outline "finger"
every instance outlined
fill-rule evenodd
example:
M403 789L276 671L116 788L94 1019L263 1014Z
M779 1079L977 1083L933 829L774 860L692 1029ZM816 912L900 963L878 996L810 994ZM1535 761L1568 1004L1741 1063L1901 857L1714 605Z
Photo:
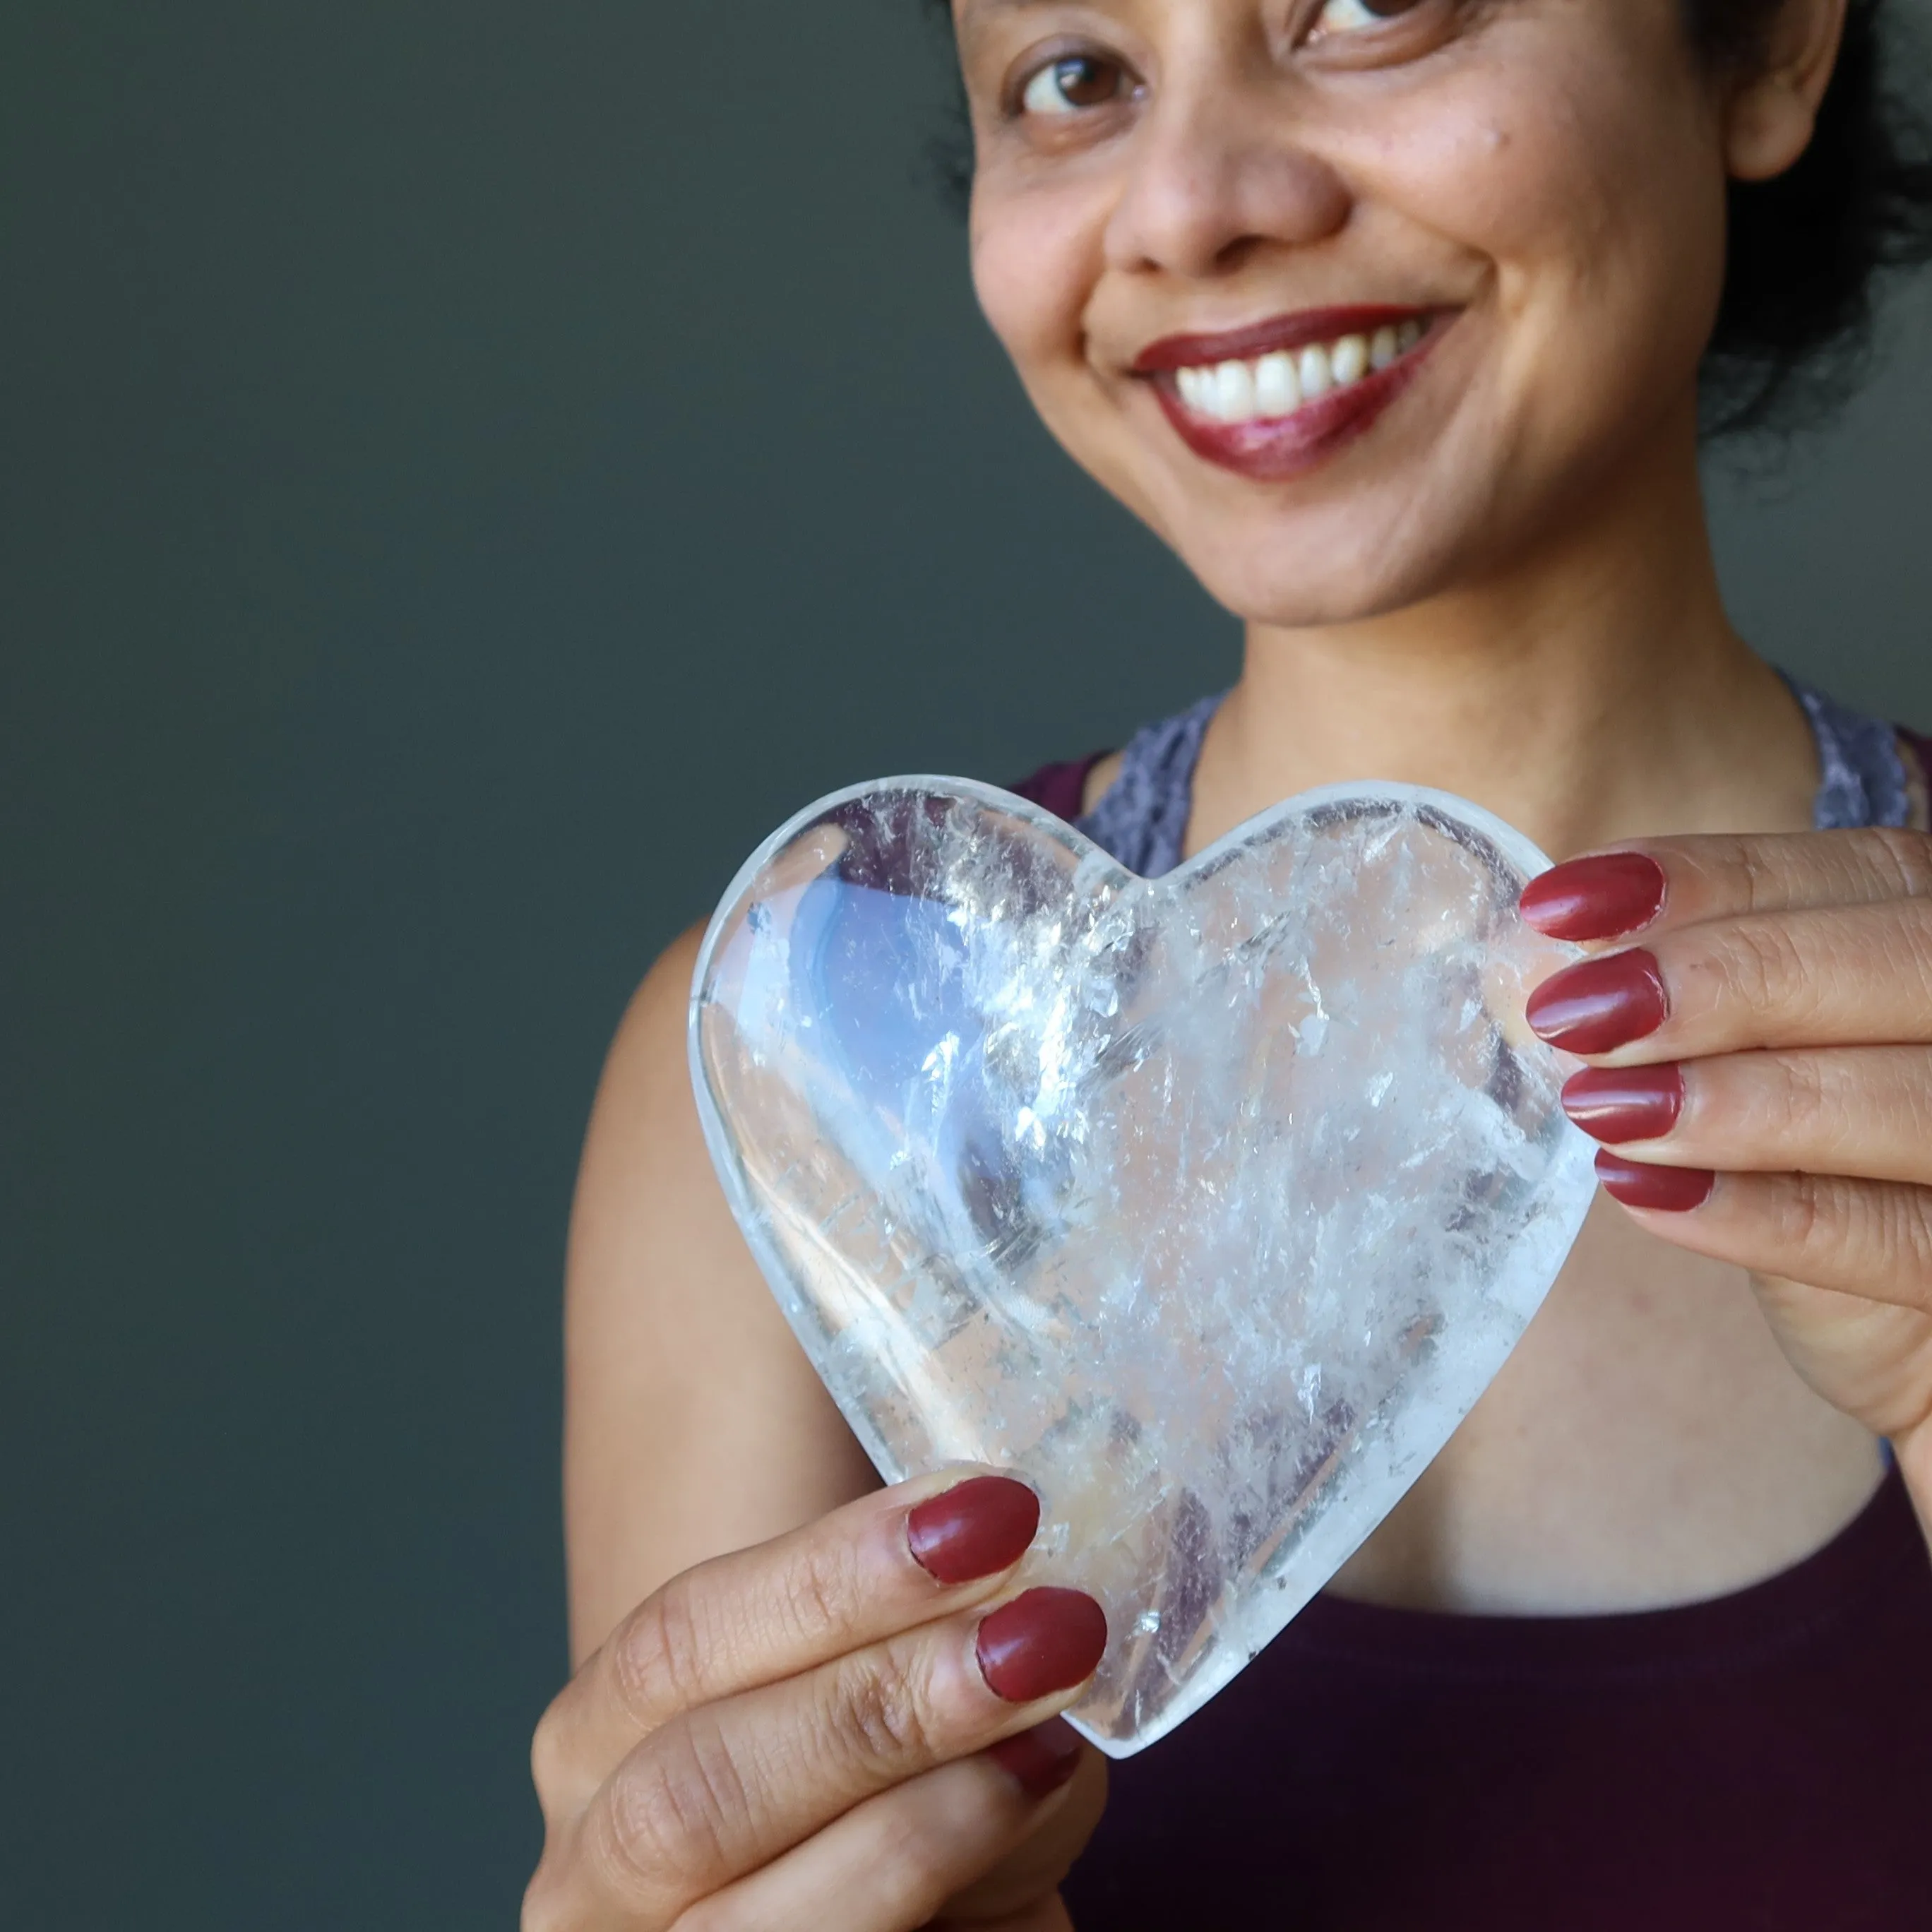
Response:
M1038 1498L1023 1484L1000 1475L962 1475L956 1469L870 1495L783 1538L698 1566L663 1586L628 1618L560 1694L539 1724L533 1748L533 1773L547 1812L571 1810L584 1803L639 1740L679 1711L776 1682L948 1611L992 1596L1032 1541L1039 1520Z
M1932 1186L1932 1049L1888 1047L1747 1052L1642 1066L1587 1068L1571 1078L1562 1092L1569 1117L1594 1138L1643 1162L1738 1172L1805 1172Z
M1530 1027L1548 1043L1579 1055L1626 1066L1760 1048L1932 1042L1932 901L1911 901L1706 922L1658 937L1646 947L1597 956L1564 968L1535 988L1525 1007Z
M1606 1190L1656 1232L1681 1246L1754 1272L1924 1312L1932 1311L1932 1190L1893 1183L1797 1174L1705 1174L1698 1170L1642 1163L1607 1150L1598 1156L1597 1169Z
M1751 1282L1784 1354L1803 1378L1844 1412L1855 1418L1875 1436L1896 1438L1924 1421L1932 1390L1932 1315L1923 1310L1760 1273L1752 1275Z
M761 1868L871 1797L1044 1721L1071 1702L1097 1666L1106 1638L1100 1606L1077 1591L1035 1588L980 1616L971 1612L930 1622L773 1684L682 1713L660 1726L637 1747L591 1802L580 1820L574 1864L595 1895L656 1923Z
M944 1905L1078 1796L1065 1789L1083 1760L1077 1736L1059 1724L1066 1748L1054 1750L1052 1782L1043 1788L1022 1782L987 1754L946 1765L862 1803L775 1862L690 1908L678 1922L678 1932L797 1932L800 1927L837 1927L840 1932L904 1932L927 1924Z
M1688 837L1637 842L1622 849L1573 858L1539 875L1525 890L1520 902L1526 921L1551 937L1582 942L1624 938L1641 931L1648 936L1712 920L1932 898L1932 836L1910 829L1871 828L1823 833Z

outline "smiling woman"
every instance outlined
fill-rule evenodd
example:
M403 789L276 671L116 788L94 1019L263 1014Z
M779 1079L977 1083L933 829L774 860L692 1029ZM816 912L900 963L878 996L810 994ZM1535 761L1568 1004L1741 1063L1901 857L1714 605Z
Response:
M1598 1142L1604 1192L1548 1302L1463 1427L1316 1600L1226 1693L1108 1781L1056 1714L1079 1696L1106 1635L1090 1599L1015 1580L1039 1507L1011 1478L953 1471L883 1492L772 1306L712 1179L685 1070L692 935L648 976L613 1050L586 1146L570 1255L568 1489L578 1674L539 1728L535 1763L550 1835L526 1909L532 1928L999 1925L1014 1932L1213 1926L1900 1928L1923 1922L1932 1774L1932 858L1922 741L1786 682L1731 626L1718 586L1698 479L1700 434L1788 422L1846 382L1876 277L1932 250L1932 181L1910 119L1887 102L1875 0L956 0L952 13L972 139L971 262L980 304L1046 425L1246 626L1236 687L1024 787L1139 873L1166 871L1282 798L1327 783L1391 778L1466 795L1564 860L1524 896L1524 919L1592 952L1534 990L1526 1022L1577 1061L1565 1106Z
M1692 407L1691 373L1708 366L1707 409L1732 424L1766 420L1858 322L1873 269L1925 243L1926 177L1895 154L1875 88L1870 12L1859 13L1844 94L1828 106L1838 10L1707 7L1690 35L1674 0L1629 9L1610 33L1577 8L1426 0L1396 6L1328 0L1273 8L1188 10L1178 38L1143 7L1088 13L1006 4L962 4L959 28L976 148L974 260L981 302L1048 424L1084 464L1180 550L1225 603L1289 626L1415 599L1453 553L1464 568L1520 541L1522 522L1647 447L1659 409ZM1364 493L1335 459L1409 386L1409 358L1376 370L1357 322L1366 272L1374 307L1420 326L1437 376L1377 440L1380 487ZM1257 480L1285 480L1318 464L1325 478L1258 542L1276 506L1243 487L1204 490L1190 452ZM1296 302L1261 320L1253 311L1263 241L1296 256ZM1159 409L1179 436L1148 435L1145 414Z
M1870 318L1874 283L1886 271L1913 266L1932 254L1932 152L1924 124L1888 74L1881 23L1886 0L1851 0L1846 10L1837 59L1810 141L1792 166L1766 177L1727 179L1726 249L1720 306L1702 362L1708 436L1792 428L1826 414L1855 384L1862 370L1858 350ZM1776 0L1686 0L1684 28L1696 56L1714 78L1749 73L1762 59L1779 10ZM1118 65L1073 54L1041 67L1029 82L1034 112L1098 106L1114 99L1127 79ZM962 92L954 131L941 149L946 188L963 214L971 191L971 136ZM1329 14L1364 29L1412 10L1400 0L1337 0ZM931 10L951 34L951 0L927 0Z

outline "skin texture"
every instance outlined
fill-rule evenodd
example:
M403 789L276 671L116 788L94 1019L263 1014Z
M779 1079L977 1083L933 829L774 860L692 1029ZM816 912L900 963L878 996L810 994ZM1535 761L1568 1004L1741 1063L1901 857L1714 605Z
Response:
M998 90L1047 23L1042 16L964 8L962 34L982 157L973 224L974 275L982 304L1046 424L1086 467L1183 554L1212 593L1246 617L1293 627L1397 609L1444 581L1484 573L1562 519L1676 406L1714 316L1720 277L1724 176L1715 115L1684 52L1674 4L1643 0L1615 34L1580 32L1575 6L1498 6L1470 15L1430 0L1381 29L1382 58L1367 60L1358 34L1336 36L1286 60L1280 46L1301 9L1130 5L1106 10L1109 32L1095 37L1144 88L1079 126L1048 130L1000 113ZM1199 464L1158 423L1150 388L1125 371L1148 343L1172 333L1229 328L1282 312L1366 301L1459 309L1430 374L1372 437L1297 484L1262 489ZM1584 368L1590 382L1555 382L1553 370Z
M1838 0L1792 0L1760 72L1720 81L1692 62L1672 0L956 0L980 164L971 233L980 300L1041 416L1073 457L1165 538L1246 628L1244 676L1209 730L1196 780L1190 850L1294 791L1366 775L1444 787L1496 810L1556 856L1639 846L1666 868L1663 912L1636 938L1658 958L1670 1017L1601 1062L1684 1065L1686 1106L1671 1134L1622 1151L1640 1160L1720 1170L1708 1202L1689 1214L1634 1213L1601 1199L1545 1310L1463 1429L1333 1586L1346 1594L1442 1610L1570 1611L1663 1606L1738 1588L1816 1550L1869 1498L1888 1435L1924 1514L1932 1479L1932 868L1925 834L1810 834L1816 754L1796 706L1726 622L1712 569L1695 471L1695 368L1718 296L1724 176L1774 174L1802 152L1837 43ZM1105 1802L1100 1761L1037 1800L982 1752L1078 1694L1016 1709L975 1676L972 1634L1004 1577L944 1588L909 1559L902 1496L881 1491L782 1321L731 1222L704 1150L684 1066L692 934L646 980L614 1046L586 1144L568 1262L567 1484L575 1678L544 1720L534 1755L549 1837L525 1912L530 1928L1065 1927L1055 1888ZM1420 304L1450 318L1418 376L1369 432L1292 481L1257 484L1194 455L1130 368L1149 342L1336 303ZM1046 66L1078 56L1071 101L1029 86Z

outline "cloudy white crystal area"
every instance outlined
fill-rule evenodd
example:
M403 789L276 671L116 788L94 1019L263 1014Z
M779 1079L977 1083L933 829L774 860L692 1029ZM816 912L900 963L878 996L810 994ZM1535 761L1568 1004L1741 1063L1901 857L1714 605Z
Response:
M1024 1575L1090 1589L1108 1612L1109 1647L1075 1720L1106 1752L1123 1756L1156 1740L1228 1682L1334 1573L1440 1448L1514 1346L1567 1255L1593 1191L1589 1150L1557 1104L1562 1069L1520 1022L1525 992L1570 952L1527 932L1514 910L1522 884L1544 862L1520 836L1464 802L1404 788L1334 790L1289 801L1161 880L1136 879L1060 823L1011 796L951 779L881 781L814 806L760 848L718 910L700 958L692 1006L692 1070L706 1130L730 1201L791 1325L868 1452L889 1479L961 1461L1014 1468L1041 1493L1044 1521Z

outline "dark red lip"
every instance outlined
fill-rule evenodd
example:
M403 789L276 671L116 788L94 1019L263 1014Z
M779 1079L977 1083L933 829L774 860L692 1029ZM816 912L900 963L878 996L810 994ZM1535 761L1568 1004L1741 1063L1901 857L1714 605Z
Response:
M1254 359L1277 350L1298 350L1312 343L1328 342L1351 334L1370 334L1383 326L1396 326L1411 320L1427 322L1442 311L1422 308L1381 305L1316 309L1282 315L1231 331L1214 333L1178 334L1160 339L1143 350L1130 367L1134 374L1152 375L1227 361Z
M1195 414L1183 403L1171 370L1153 374L1150 384L1168 422L1195 455L1253 482L1280 483L1306 474L1367 431L1418 374L1454 319L1437 312L1419 342L1387 368L1303 405L1289 416L1226 424ZM1292 345L1273 336L1262 346L1240 352L1244 360ZM1342 326L1341 334L1363 332L1363 324L1357 322ZM1170 339L1221 343L1236 339L1231 337ZM1382 311L1374 327L1384 326L1390 312ZM1192 352L1175 367L1190 366L1195 360ZM1407 311L1396 315L1400 321L1418 312ZM1330 340L1324 334L1303 340ZM1353 316L1371 311L1340 311Z

